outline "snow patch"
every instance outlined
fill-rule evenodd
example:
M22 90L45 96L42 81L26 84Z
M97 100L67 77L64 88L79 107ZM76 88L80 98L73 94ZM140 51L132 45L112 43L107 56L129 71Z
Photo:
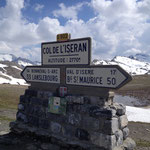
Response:
M1 76L0 79L0 84L5 84L3 83L7 84L11 81L10 80L2 78Z
M141 122L150 123L150 108L148 109L144 108L140 108L128 106L126 106L126 112L128 119L128 121Z
M22 69L16 66L12 66L12 67L21 71L22 71Z
M34 64L29 63L19 60L18 63L19 65L24 67L27 66L32 66Z
M7 65L1 64L0 65L1 68L8 67Z
M1 76L0 78L0 84L7 84L20 85L29 85L24 81L26 80L14 78L10 79L12 80L2 78Z
M26 80L22 79L15 78L11 76L6 74L7 73L0 72L0 74L8 78L9 79L7 79L0 77L0 84L7 84L20 85L29 85L24 81Z

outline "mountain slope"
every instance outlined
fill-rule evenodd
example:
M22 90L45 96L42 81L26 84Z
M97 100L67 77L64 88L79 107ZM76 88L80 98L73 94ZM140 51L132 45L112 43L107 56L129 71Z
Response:
M40 65L40 62L34 62L24 58L14 56L13 54L0 54L0 61L5 61L17 63L19 65L23 68L26 66L35 65Z
M150 63L148 62L146 62L140 61L130 57L117 56L115 57L110 61L100 60L94 60L93 64L94 63L96 65L100 64L101 65L118 65L120 66L130 74L133 75L139 75L150 74Z
M17 63L5 61L0 61L0 84L11 84L22 85L26 85L26 83L22 78L20 75L20 74L22 70L21 65L20 67Z
M15 84L26 85L26 83L22 78L20 74L22 70L25 66L37 65L41 65L40 64L39 62L34 62L24 58L14 56L13 54L0 54L0 84Z

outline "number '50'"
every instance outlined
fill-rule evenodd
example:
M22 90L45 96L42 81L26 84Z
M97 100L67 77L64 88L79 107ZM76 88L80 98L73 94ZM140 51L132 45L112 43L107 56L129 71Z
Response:
M116 83L116 78L112 77L114 78L108 77L107 80L107 84L110 85L115 85Z

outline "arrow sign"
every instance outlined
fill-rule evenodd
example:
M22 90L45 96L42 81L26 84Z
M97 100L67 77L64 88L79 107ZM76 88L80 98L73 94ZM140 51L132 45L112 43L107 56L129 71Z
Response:
M99 66L93 66L87 67L81 68L83 67L77 68L79 67L73 68L66 68L66 84L69 85L77 85L86 87L87 86L92 87L96 87L107 88L116 89L121 87L127 83L132 80L132 77L120 67L116 65L103 65Z
M26 81L27 82L36 82L51 83L60 83L60 69L58 68L48 68L41 66L27 66L27 68L26 66L22 72L21 71L21 75Z

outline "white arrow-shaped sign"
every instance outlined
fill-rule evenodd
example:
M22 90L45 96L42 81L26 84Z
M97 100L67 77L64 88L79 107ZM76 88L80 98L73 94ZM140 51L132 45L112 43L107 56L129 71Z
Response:
M91 87L111 88L116 89L121 87L127 83L131 80L132 80L132 77L120 67L116 65L102 65L100 66L94 66L81 68L75 67L77 68L71 68L67 67L66 70L66 84L69 85L90 86Z
M22 72L21 71L21 75L26 81L27 82L36 82L51 83L60 83L60 68L50 68L46 67L48 68L41 66L27 66L27 68L26 66Z

